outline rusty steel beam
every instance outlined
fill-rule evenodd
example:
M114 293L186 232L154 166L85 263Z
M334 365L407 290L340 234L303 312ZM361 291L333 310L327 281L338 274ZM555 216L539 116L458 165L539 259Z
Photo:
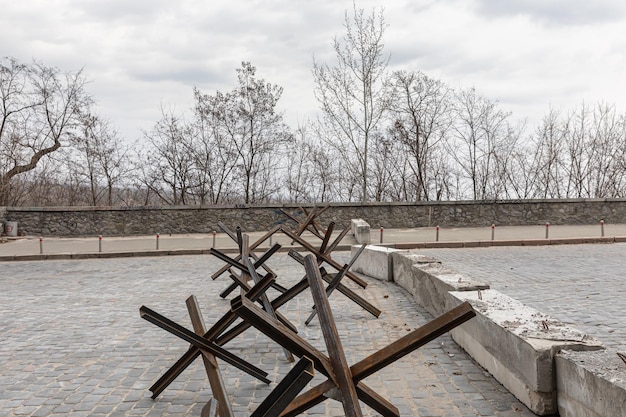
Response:
M330 208L330 204L322 207L315 207L312 209L316 211L314 218L315 219L311 222L311 226L317 231L321 234L325 234L326 232L322 226L318 224L315 218L320 217L323 212ZM301 207L305 214L307 213L307 210L303 207Z
M297 242L304 248L316 256L319 261L323 261L322 260L334 268L338 271L341 270L341 265L337 262L332 259L328 253L322 253L312 245L305 240L299 236L285 229L281 229L288 237ZM362 279L353 273L348 271L346 276L363 288L367 288L367 283Z
M305 220L305 221L299 223L298 227L294 233L298 235L300 235L307 229L317 236L317 237L322 238L322 237L318 231L313 229L309 229L309 226L316 216L316 211L315 209L308 213L303 209L303 212L308 215L307 216Z
M304 291L308 288L308 282L305 275L303 279L290 288L285 292L272 301L272 305L275 310L277 309ZM234 327L220 336L214 341L219 345L224 345L250 327L252 326L244 320L243 322ZM320 268L320 273L324 276L327 274L325 268ZM297 329L293 329L297 334Z
M357 294L352 290L340 282L336 286L336 290L337 290L353 301L374 316L379 317L382 311ZM303 265L304 265L304 256L300 254L294 250L290 250L288 254L295 260ZM330 284L332 283L334 274L322 274L323 279ZM338 271L343 270L345 266Z
M335 371L332 366L330 358L296 334L290 331L278 321L271 317L262 309L244 297L237 297L231 301L231 309L248 323L256 328L270 338L288 349L295 355L299 357L306 356L313 361L315 369L327 377L332 384L331 388L337 387L337 382L335 376ZM389 407L387 401L381 398L381 401L377 401L376 395L372 395L366 399L371 402L370 406L376 410L386 410L383 414L387 416L394 414L393 406ZM374 392L363 384L364 388L368 392Z
M268 374L262 370L238 357L212 342L200 336L151 309L145 306L140 306L140 317L148 321L190 343L202 350L203 349L217 357L258 379L268 384L271 382L266 378Z
M332 377L332 367L328 358L319 350L290 330L277 320L272 317L259 307L243 297L239 296L231 300L231 309L244 320L273 340L286 348L298 357L307 356L313 361L316 369L328 377Z
M207 351L202 351L203 361L211 389L212 394L217 401L218 407L216 407L218 412L213 414L221 417L234 417L234 413L227 395L224 382L216 360L215 356ZM196 297L193 295L186 300L186 304L195 333L199 335L204 335L207 331Z
M334 276L329 284L326 288L325 292L327 297L329 297L339 284L344 275L348 268L348 265L344 265L341 271ZM315 304L312 308L312 312L309 317L305 321L305 325L309 326L309 324L316 315L317 313Z
M303 207L299 207L300 211L307 217L303 220L293 215L281 208L279 210L296 224L296 228L293 233L300 235L306 230L307 230L317 237L323 239L327 231L314 220L330 207L330 204L320 208L314 207L310 212Z
M149 389L153 393L152 398L156 398L164 390L201 354L200 349L193 345L153 384ZM229 311L208 330L203 336L204 338L212 341L233 323L237 320L238 316L231 311ZM275 277L268 273L259 283L252 287L246 295L250 300L254 301L269 288ZM218 345L222 344L214 342Z
M327 253L333 252L339 244L351 229L351 225L347 225L343 230L337 237L333 243L327 248Z
M397 407L370 388L361 382L358 382L356 386L357 393L360 400L379 413L384 417L401 417Z
M238 283L236 281L232 283L218 295L222 298L224 298L229 297L227 296L238 287L239 287Z
M274 309L266 294L264 293L260 296L259 300L262 304L265 311L271 316L276 319L279 319L278 314ZM260 278L251 262L249 257L243 255L242 259L248 268L249 273L255 283L260 282ZM282 347L286 358L288 362L294 362L294 358L290 351ZM280 321L284 323L286 322L290 324L288 320L282 315ZM292 324L290 327L295 328Z
M249 248L250 252L254 251L260 245L271 236L280 230L280 225L276 225L260 238L258 240L251 244ZM217 224L230 236L236 243L237 241L236 235L226 226L221 222ZM210 277L214 280L216 279L228 270L229 266L228 264L222 267ZM239 254L233 259L237 261L241 259L241 254ZM272 273L273 271L264 265L264 269L268 272ZM255 256L253 253L253 258Z
M356 254L352 258L349 263L344 266L332 279L326 289L327 298L329 297L339 285L345 274L352 266L361 254L365 248L367 244L363 244ZM317 314L314 305L312 312L305 322L305 325L308 325ZM378 315L380 312L378 309ZM371 313L375 315L377 314Z
M226 269L227 271L230 267L234 267L238 269L242 272L247 273L247 267L240 262L241 258L241 255L235 258L232 258L220 251L214 248L210 248L210 253L228 264ZM254 267L257 268L261 267L264 263L270 257L281 248L280 244L276 243L257 260L254 263Z
M346 417L362 417L362 411L360 407L356 388L352 380L352 376L339 335L332 312L324 287L315 256L311 254L305 257L305 268L311 291L319 317L321 327L337 386L341 394L344 411Z
M281 381L270 393L254 412L252 413L251 417L278 417L281 413L314 376L313 365L313 361L304 355L300 360Z
M330 380L326 380L326 381L312 388L305 393L293 399L280 415L280 417L295 417L305 412L311 408L321 403L327 399L326 394L329 390L335 388L335 384Z
M360 381L417 349L475 316L475 312L469 303L466 302L447 312L401 338L384 348L353 365L350 369L360 399L385 417L400 416L387 406L380 407L381 401L377 394ZM281 416L286 417L296 416L308 408L323 401L325 393L335 385L330 381L326 381L295 398L289 407L287 407Z
M360 306L375 317L379 317L382 312L375 306L369 302L349 288L340 282L336 285L336 290L340 292L347 297ZM332 281L333 277L332 273L322 277L323 279L330 284Z
M211 398L203 407L201 411L201 417L222 417L222 416L219 412L221 403L214 398Z
M326 253L327 247L331 236L334 229L335 223L331 222L326 232L323 237L319 250L322 253Z

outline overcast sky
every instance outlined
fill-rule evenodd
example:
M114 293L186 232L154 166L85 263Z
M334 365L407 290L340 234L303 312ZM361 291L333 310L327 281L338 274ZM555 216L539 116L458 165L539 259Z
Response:
M257 66L257 76L285 88L280 106L285 112L286 121L292 126L316 115L318 106L313 96L312 61L314 55L321 62L333 62L332 37L343 35L344 10L352 10L352 0L273 0L263 1L241 0L0 0L0 56L11 56L25 63L35 59L64 71L84 68L90 83L88 88L98 102L98 113L109 119L128 140L141 138L141 130L149 130L159 118L161 105L171 106L181 113L191 108L194 85L206 92L228 91L236 86L236 70L244 60ZM489 98L500 101L503 109L512 111L517 119L527 117L532 125L550 108L574 109L584 101L591 104L603 101L614 104L623 112L626 108L626 0L395 0L384 2L384 16L388 26L385 37L385 52L391 55L390 69L419 70L454 87L474 87ZM357 1L357 7L370 11L381 7L381 1Z

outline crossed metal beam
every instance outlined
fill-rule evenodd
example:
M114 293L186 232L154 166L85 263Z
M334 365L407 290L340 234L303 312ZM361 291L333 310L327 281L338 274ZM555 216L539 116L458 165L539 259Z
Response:
M207 331L194 295L188 298L187 306L194 330L193 332L144 306L140 308L140 316L190 343L190 349L150 388L155 398L190 364L201 354L214 397L202 410L202 416L234 417L216 359L220 359L269 384L267 373L224 349L223 345L251 326L255 327L283 347L286 357L293 361L292 352L301 359L255 411L251 417L297 416L329 397L341 401L346 417L361 417L360 400L385 417L400 416L396 407L365 384L362 380L476 315L468 302L463 304L351 366L347 362L328 299L336 289L377 317L381 312L340 282L346 276L365 288L367 283L348 271L364 247L352 258L349 264L341 266L329 256L350 228L345 229L334 242L330 243L334 222L321 234L314 220L320 214L313 210L295 233L276 227L251 245L248 237L237 228L236 234L224 226L225 231L235 239L240 249L238 257L232 258L214 249L210 252L227 264L213 278L227 271L233 280L232 288L241 287L242 294L231 301L231 309ZM281 247L276 244L259 257L252 251L279 229L312 254L303 257L293 250L290 255L305 266L306 276L289 289L276 286L274 272L263 264ZM275 310L310 287L315 304L313 312L307 320L307 325L317 313L328 354L323 353L298 336L296 328ZM322 240L319 250L301 238L301 233L312 228ZM326 381L296 396L313 377L313 368L326 376ZM273 286L283 291L273 302L268 299L266 291ZM337 270L337 274L328 274L321 266L324 262ZM263 268L267 273L263 278L258 275L257 268ZM244 320L231 328L239 316ZM324 288L323 280L329 285Z
M335 224L331 223L323 241L319 249L315 247L300 236L290 231L283 229L281 229L283 233L299 244L305 249L316 256L318 262L325 262L334 268L338 271L341 270L342 266L332 258L331 253L337 246L350 229L348 225L335 240L332 244L328 245L328 240ZM349 271L345 273L348 278L363 288L367 288L367 283L362 279L353 273Z
M328 352L328 356L311 345L244 297L238 297L231 301L231 309L247 322L298 356L306 356L313 361L314 368L327 377L327 380L294 399L280 416L295 416L322 402L328 397L339 399L342 403L346 417L362 417L359 400L371 407L385 417L399 417L399 411L396 407L362 382L363 379L475 316L474 312L470 304L466 302L355 364L348 366L340 339L324 287L315 256L309 254L305 259L305 266L307 277L319 316L321 327Z
M267 373L226 350L212 341L205 338L193 332L151 309L145 306L140 306L140 317L156 325L186 341L199 349L199 353L206 351L232 365L262 381L267 383L271 383L267 378Z
M257 283L261 280L255 270L260 267L281 247L278 243L274 245L260 257L257 258L253 264L249 257L249 238L247 234L243 234L238 237L241 242L242 248L240 255L235 258L232 258L225 254L213 248L209 252L231 266L229 275L233 280L236 285L241 287L244 292L250 291L249 281L252 280ZM274 315L286 325L296 331L295 326L288 321L284 316L274 310L265 293L260 295L260 301L270 314ZM239 276L232 270L233 268L239 270ZM290 361L293 361L292 356L285 354ZM275 275L272 271L267 274Z
M270 393L251 415L251 417L278 417L282 411L283 411L314 376L313 363L308 357L303 356L300 360L281 381Z
M327 205L319 208L317 207L312 208L309 213L303 206L298 208L307 216L304 220L291 214L282 208L279 210L290 219L295 222L297 226L294 233L299 236L306 230L309 231L320 239L324 239L324 236L327 232L316 222L316 218L320 216L325 211L331 206Z
M344 277L363 251L366 245L362 245L355 255L351 259L348 264L346 264L335 274L322 274L322 277L328 284L326 291L328 296L329 296L336 290L340 292L374 316L379 317L381 313L379 309L345 285L341 282ZM304 266L304 256L293 250L291 250L288 254L295 260ZM313 311L309 317L305 322L307 326L315 316L315 307L313 307ZM323 263L318 260L318 265Z
M190 342L191 346L150 388L153 400L159 395L197 358L204 353L201 346L196 343ZM197 335L202 338L203 343L209 343L219 347L223 344L216 341L215 340L221 333L237 320L238 316L232 312L229 311L209 329L204 331L202 335ZM244 296L254 302L270 287L275 278L273 275L268 274L250 289ZM151 310L142 306L140 309L140 315L147 320L182 338L179 333L169 331L173 326L165 327L161 326L160 321L150 319ZM264 378L268 374L261 371L260 375ZM198 311L199 316L199 308L194 306L193 308ZM260 379L265 382L270 382L266 379ZM193 324L197 334L196 324ZM180 326L173 328L180 330ZM216 400L220 401L219 396ZM194 319L192 315L192 324ZM217 357L221 356L212 354Z
M140 312L142 317L187 340L191 339L192 347L200 349L213 396L205 405L201 412L201 417L234 417L234 413L227 395L224 382L215 356L211 351L201 347L202 343L195 343L189 332L181 330L179 326L146 307L141 307ZM250 417L278 417L296 396L313 377L313 362L305 356L301 359L274 389ZM186 301L190 317L194 328L195 334L202 337L206 330L197 301L196 297L192 295Z
M218 225L230 238L238 244L239 250L239 254L233 259L236 261L240 261L243 255L244 251L257 262L267 273L274 273L265 263L265 260L279 249L281 245L274 245L263 255L260 258L254 251L270 237L281 229L279 225L271 229L256 241L248 245L244 245L242 233L240 227L236 227L236 232L234 232L223 223L221 221ZM229 270L232 267L227 263L211 276L214 280ZM235 282L219 295L223 298L227 297L238 285ZM280 291L284 291L284 289L275 282L272 287ZM265 257L267 258L262 262L258 262Z
M211 399L203 408L201 417L234 417L234 413L227 395L224 382L215 356L209 352L201 350L205 370L210 383L211 391L215 400L212 404ZM186 301L187 308L190 316L195 333L199 335L204 335L207 331L196 297L192 294Z

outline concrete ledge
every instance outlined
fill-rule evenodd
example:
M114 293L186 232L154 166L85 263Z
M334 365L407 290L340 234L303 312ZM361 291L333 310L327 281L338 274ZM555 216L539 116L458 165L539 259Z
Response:
M550 240L546 239L523 239L522 242L522 246L540 246L549 245L551 244Z
M352 234L358 244L371 244L370 226L365 220L361 219L351 219L351 228Z
M583 243L587 244L600 243L614 243L616 238L612 237L597 237L595 238L583 238Z
M393 281L411 293L417 302L435 317L445 313L448 309L450 291L472 291L488 289L490 284L477 281L468 276L447 268L434 258L412 253L400 252L390 253L392 260Z
M579 351L603 349L602 343L591 337L509 297L494 290L466 292L452 292L448 309L468 300L477 312L477 317L450 332L454 340L534 413L541 415L551 415L557 412L557 393L554 357L562 348Z
M480 247L480 242L478 241L472 241L468 242L465 242L464 247L465 248L475 248Z
M559 238L555 239L550 239L549 242L550 245L557 245L576 244L581 244L585 243L583 239L581 238Z
M351 270L358 273L362 273L371 277L386 281L393 281L393 267L391 254L397 252L409 252L381 246L367 245L360 257L356 261L352 267ZM352 256L354 256L361 246L353 245L351 249Z
M589 417L622 416L626 413L626 364L613 352L582 352L562 351L556 358L556 369L558 393L558 409L560 417Z
M437 242L424 242L425 248L461 248L465 247L465 242L459 241L439 241Z
M466 248L483 247L506 246L538 246L553 245L584 244L621 243L626 242L626 237L613 237L568 238L542 239L520 239L498 240L464 241L445 241L423 242L409 242L384 244L376 245L386 247L402 249L446 248Z
M422 249L426 247L424 243L395 243L397 244L389 245L383 245L385 246L397 249Z
M480 244L481 247L486 246L490 247L503 246L522 246L523 242L519 240L494 240L490 241L481 241Z
M206 255L210 254L210 249L175 249L171 250L147 250L116 252L96 252L74 253L39 254L25 255L10 255L0 256L0 262L23 261L69 260L96 259L103 259L133 257L171 256L188 255ZM218 248L220 252L228 254L239 253L239 248L228 247L226 248ZM287 252L292 249L303 250L303 247L287 245L280 248L278 252ZM347 251L351 249L351 245L341 244L336 247L336 251Z

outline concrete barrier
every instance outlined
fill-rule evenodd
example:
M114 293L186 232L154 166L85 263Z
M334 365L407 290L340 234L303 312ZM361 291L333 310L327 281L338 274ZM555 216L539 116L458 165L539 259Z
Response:
M371 244L370 226L365 220L361 219L351 219L351 232L355 239L358 244Z
M557 410L557 392L554 357L561 349L582 350L595 350L604 349L601 342L530 307L497 291L491 289L482 291L451 292L449 309L468 300L477 312L477 317L450 332L452 338L482 366L533 412L541 416L555 414Z
M453 339L533 412L539 415L550 415L558 412L555 368L555 355L562 349L580 351L604 349L599 341L511 298L494 290L489 289L489 285L447 268L433 258L391 248L368 246L359 259L359 269L355 271L383 280L392 280L410 292L418 303L436 317L465 301L469 301L477 312L477 317L451 331ZM353 246L353 253L359 247Z
M449 291L467 291L484 290L489 288L489 284L475 280L468 276L447 268L434 258L406 252L391 252L390 256L392 261L393 281L410 292L418 304L425 308L429 313L436 317L446 312L449 301Z
M556 358L556 382L558 389L558 409L560 417L589 417L624 416L626 412L626 364L613 352L582 352L562 351Z
M393 281L393 267L391 255L392 253L401 252L409 253L407 251L379 246L368 245L364 250L360 257L356 260L351 270L358 273L362 273L369 276L386 281ZM353 257L360 249L360 246L354 245L351 248L351 253Z

